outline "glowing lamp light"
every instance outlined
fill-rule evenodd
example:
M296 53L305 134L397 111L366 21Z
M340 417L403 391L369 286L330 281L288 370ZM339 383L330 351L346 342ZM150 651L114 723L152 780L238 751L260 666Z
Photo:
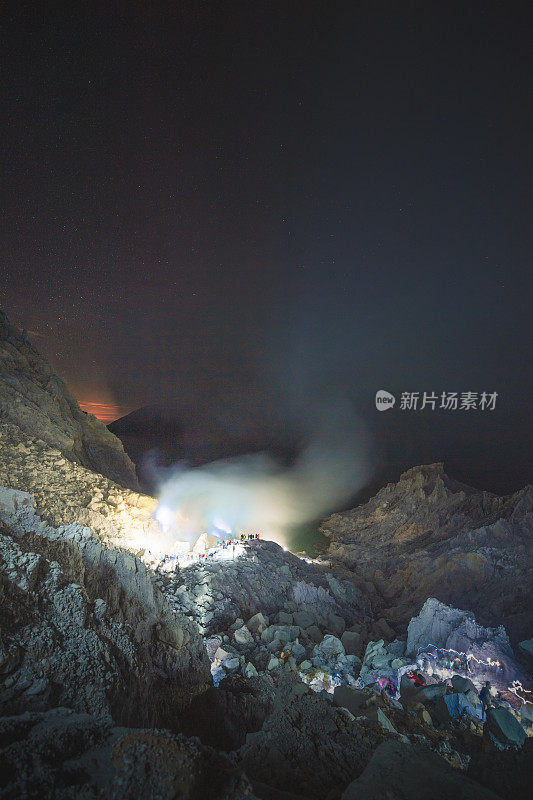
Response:
M462 652L451 649L440 648L432 643L418 649L418 656L419 656L429 649L434 650L446 656L453 655L453 658L459 658L467 661L467 665L471 661L473 661L479 665L486 667L497 668L501 666L501 662L494 660L489 657L485 660L479 659L471 653Z
M519 691L524 693L531 694L533 693L533 690L525 689L520 681L515 679L511 684L511 685L507 687L509 691L515 695L522 703L526 704L533 705L532 701L518 694Z

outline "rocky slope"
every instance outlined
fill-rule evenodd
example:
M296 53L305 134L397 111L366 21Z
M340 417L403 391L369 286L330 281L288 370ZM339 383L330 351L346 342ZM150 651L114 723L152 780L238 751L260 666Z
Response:
M18 430L12 429L13 442L17 440L18 431L23 438L28 436L42 441L65 457L103 475L124 486L138 488L135 468L119 440L95 417L82 411L64 383L31 344L26 336L9 323L4 313L0 310L0 420L12 423Z
M366 504L349 511L333 515L324 521L320 531L330 538L329 557L345 570L372 601L374 612L383 614L393 625L406 625L411 616L419 610L427 597L434 596L446 603L472 610L483 624L494 625L504 624L513 642L524 637L524 632L533 629L533 487L529 486L509 497L501 497L459 484L446 476L442 463L410 469L402 475L397 483L388 485Z

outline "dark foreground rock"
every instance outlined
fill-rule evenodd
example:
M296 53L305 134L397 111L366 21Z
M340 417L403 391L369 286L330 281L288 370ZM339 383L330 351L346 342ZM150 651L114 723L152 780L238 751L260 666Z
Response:
M454 770L440 757L426 748L388 739L377 748L364 772L343 792L342 800L421 800L485 800L498 800L498 795Z
M118 728L98 721L92 716L61 708L46 712L30 712L14 717L0 719L0 760L2 767L0 778L0 796L5 798L71 800L75 798L134 800L140 798L198 800L254 800L255 796L247 779L228 759L194 740L162 730Z
M338 797L344 787L367 765L373 751L385 736L379 725L368 720L356 721L350 713L333 705L332 700L310 690L303 684L288 676L279 688L272 713L259 733L248 735L246 744L238 751L238 760L251 780L269 785L279 790L291 792L319 800Z

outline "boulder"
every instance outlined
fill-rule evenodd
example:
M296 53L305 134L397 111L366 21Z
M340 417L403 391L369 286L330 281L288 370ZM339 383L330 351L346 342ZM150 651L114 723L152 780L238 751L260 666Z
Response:
M476 718L482 720L483 716L483 711L479 700L477 706L469 701L465 694L461 693L451 693L443 696L443 699L448 711L450 718L467 717Z
M25 798L112 798L119 800L144 797L171 800L178 798L207 797L211 800L252 800L255 795L247 779L232 763L228 757L200 743L199 739L171 733L167 730L115 727L89 714L78 714L65 707L42 712L34 712L1 719L2 739L0 743L0 762L2 766L1 791L2 797Z
M432 726L432 719L430 715L425 706L421 703L415 703L411 709L416 714L418 718L427 724Z
M446 683L438 683L436 684L431 684L418 688L417 695L419 702L434 701L446 694Z
M315 646L312 653L313 658L323 659L326 662L340 655L345 655L344 647L340 639L332 635L326 635L321 643L316 645Z
M335 635L340 636L346 628L345 620L341 617L330 612L327 617L327 626L329 630L333 631Z
M234 656L235 652L232 648L228 648L218 647L214 654L214 658L219 660L223 662L224 661Z
M320 629L316 625L312 625L306 628L305 632L309 639L317 643L321 642L323 638L323 635Z
M369 691L362 690L349 686L341 685L334 688L333 701L335 705L346 708L356 717L360 714L362 709L370 696Z
M393 641L396 637L396 633L384 618L380 618L377 622L374 623L372 627L374 632L379 637L389 642Z
M503 706L488 708L486 712L486 721L484 727L484 740L495 746L499 749L518 748L522 747L527 735L524 729L518 720Z
M261 639L268 644L276 639L284 644L297 639L300 633L300 629L298 626L288 625L271 625L262 632Z
M513 655L508 636L502 625L497 628L485 628L477 623L473 613L448 606L434 598L428 598L418 616L412 618L408 625L407 650L408 655L416 655L420 649L431 644L440 648L472 653L478 658L485 659L489 657L500 662L512 659Z
M477 691L474 685L471 680L465 677L456 674L452 676L451 681L452 686L457 692L461 692L466 693L470 690L473 690L477 696Z
M302 644L297 640L294 642L289 644L289 648L291 653L297 661L305 656L306 651Z
M254 641L253 636L249 630L246 626L243 626L234 632L234 637L236 642L240 644L253 644Z
M289 626L293 624L293 616L291 613L284 611L280 611L277 616L277 620L280 625L289 625Z
M520 650L529 660L533 661L533 639L528 640L520 641L519 646Z
M376 705L372 705L366 709L365 708L364 714L367 718L378 722L383 729L389 733L397 735L398 732L382 709Z
M355 655L359 657L362 655L363 645L360 634L356 632L344 631L341 637L341 641L347 655Z
M418 744L413 745L389 739L378 746L365 769L346 789L342 795L342 800L382 800L386 798L408 800L451 800L499 800L498 796L448 765L444 759L430 750Z
M314 625L315 620L314 616L307 611L301 610L302 611L297 611L292 615L294 624L304 629L308 628Z
M260 612L250 618L247 623L247 626L250 631L254 633L260 634L268 627L269 623L268 617L266 617Z

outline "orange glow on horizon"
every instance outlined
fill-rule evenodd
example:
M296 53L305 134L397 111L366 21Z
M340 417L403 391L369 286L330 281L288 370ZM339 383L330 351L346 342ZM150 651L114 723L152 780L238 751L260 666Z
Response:
M107 424L125 415L130 412L133 408L121 406L111 403L94 402L78 400L79 405L82 410L95 416L101 421Z

